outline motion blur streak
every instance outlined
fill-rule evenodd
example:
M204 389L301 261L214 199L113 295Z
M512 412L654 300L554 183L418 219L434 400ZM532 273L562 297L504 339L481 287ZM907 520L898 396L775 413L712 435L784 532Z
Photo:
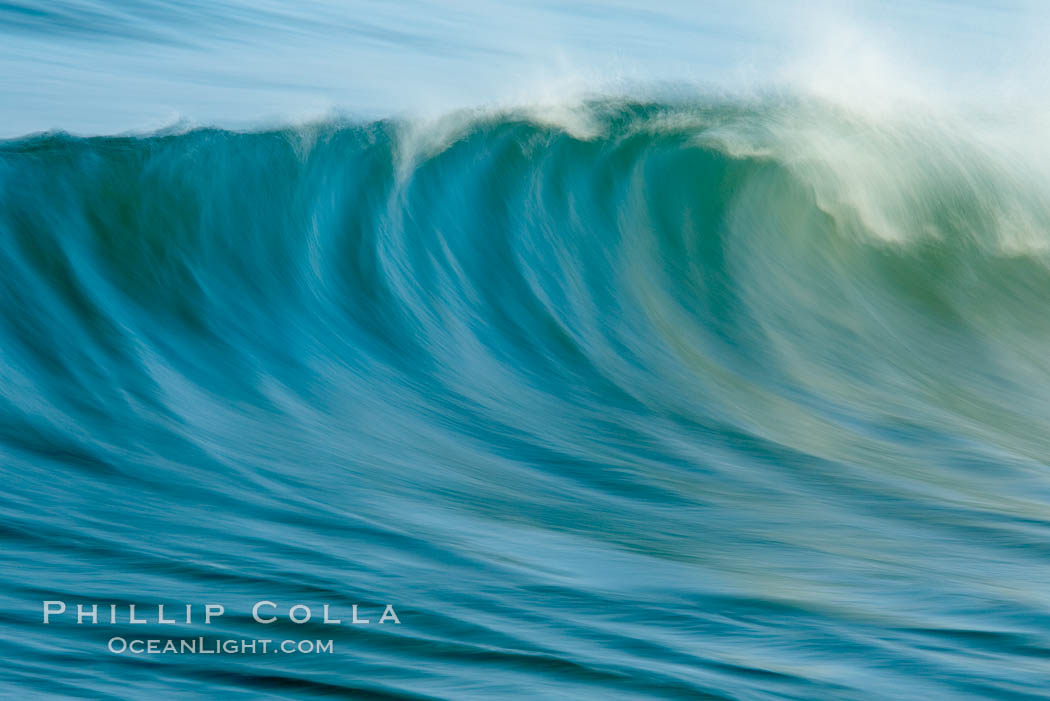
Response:
M0 657L0 697L25 698L714 699L1029 699L1050 697L1050 225L1050 5L1040 0L685 0L376 2L372 0L13 0L0 3ZM323 648L325 654L132 654L157 637L208 649L265 638ZM100 623L76 625L76 604L98 602ZM44 626L43 601L67 606ZM325 603L344 624L321 623ZM389 603L401 622L378 624ZM274 623L252 620L258 602Z

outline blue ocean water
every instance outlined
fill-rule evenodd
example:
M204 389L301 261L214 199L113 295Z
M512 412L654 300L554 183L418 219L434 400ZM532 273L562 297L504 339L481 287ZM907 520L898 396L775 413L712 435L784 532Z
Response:
M0 651L0 695L12 698L1038 699L1050 696L1050 315L1050 146L1039 58L1043 8L1019 3L511 3L507 4L58 2L0 4L0 262ZM281 641L328 644L319 651L281 650ZM208 652L221 639L256 647Z

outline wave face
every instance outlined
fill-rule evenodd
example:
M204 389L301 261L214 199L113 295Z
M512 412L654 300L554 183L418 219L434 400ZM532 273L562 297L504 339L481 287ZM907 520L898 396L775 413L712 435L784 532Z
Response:
M856 115L819 101L590 102L553 118L530 110L455 114L433 122L328 123L255 133L204 130L122 138L79 138L54 133L0 144L0 449L4 487L1 549L9 682L54 694L288 696L370 695L376 698L1043 698L1050 647L1050 500L1048 182L1039 154L946 122ZM199 656L150 660L104 652L110 635L166 634L162 626L40 626L40 601L225 602L224 635L259 637L248 611L257 599L373 608L394 602L402 625L310 629L334 640L335 656ZM194 623L179 635L216 635L216 628Z

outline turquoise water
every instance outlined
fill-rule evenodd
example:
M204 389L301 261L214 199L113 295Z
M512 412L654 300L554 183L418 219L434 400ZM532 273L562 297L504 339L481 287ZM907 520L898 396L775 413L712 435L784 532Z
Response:
M925 49L930 83L888 81L893 62L872 51L854 65L799 57L796 69L771 76L792 43L775 13L750 26L746 6L713 5L707 17L679 8L508 6L503 17L454 8L328 8L314 16L275 6L0 5L0 30L11 40L0 64L28 69L2 78L22 91L0 106L13 137L0 143L0 615L0 694L16 698L400 698L1024 699L1050 696L1050 478L1050 316L1050 173L1041 116L981 98L992 84L963 69L1018 22L1020 8L857 5L858 20L891 9L869 28L946 23ZM311 117L291 107L331 86L264 87L269 63L250 66L239 89L194 75L195 62L152 66L159 56L249 56L281 27L288 73L324 55L296 51L315 36L362 60L389 53L388 77L418 65L416 80L466 107L389 101L382 90L345 93ZM625 66L616 85L584 82L517 99L480 85L472 102L455 93L457 62L495 55L481 77L528 64L535 28L556 17L572 64ZM195 638L332 640L327 654L141 654L112 650L113 640ZM120 63L120 55L142 56L73 90L75 56ZM454 29L521 22L513 43L484 32L453 43ZM45 45L54 49L52 81L33 81ZM161 94L178 118L152 130ZM273 602L274 624L252 620L256 602ZM75 606L98 604L98 623L77 622ZM962 37L968 48L946 64L941 49ZM293 604L310 607L310 622L289 621ZM951 84L965 74L975 88L961 96ZM701 47L684 40L705 30L716 39ZM44 626L47 600L67 605ZM224 614L205 624L205 605L222 604ZM132 72L158 80L139 94ZM701 81L705 65L721 67L719 80ZM343 624L321 623L325 603ZM646 63L664 36L667 54ZM370 625L350 624L354 604ZM378 623L389 603L398 620Z

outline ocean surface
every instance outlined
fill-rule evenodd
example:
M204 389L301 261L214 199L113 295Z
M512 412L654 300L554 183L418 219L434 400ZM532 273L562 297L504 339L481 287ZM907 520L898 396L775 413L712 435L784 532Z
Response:
M0 505L0 698L753 699L1045 699L1050 697L1050 117L1039 60L1047 12L1027 3L510 3L498 8L474 4L95 2L0 3L0 10ZM324 653L134 654L112 640L331 640ZM97 607L97 623L77 619L76 605ZM323 605L343 623L321 623ZM64 604L45 626L49 601ZM206 605L225 609L206 624Z

